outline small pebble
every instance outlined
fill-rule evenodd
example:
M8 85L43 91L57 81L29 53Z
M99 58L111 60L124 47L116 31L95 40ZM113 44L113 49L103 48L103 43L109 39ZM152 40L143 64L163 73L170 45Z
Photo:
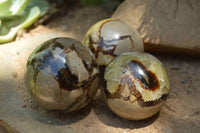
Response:
M179 70L180 69L180 65L176 64L175 64L171 66L171 69L174 70Z
M189 115L185 115L184 117L185 119L189 117Z
M185 80L181 80L180 83L183 84L185 83Z
M50 120L48 120L48 123L51 124L53 122Z
M111 131L110 128L107 128L108 131Z
M170 129L165 128L161 130L165 133L172 133L168 130Z
M13 73L12 74L13 78L17 78L18 74L15 72Z
M66 31L67 27L65 24L63 27L62 25L62 31Z
M89 124L85 124L86 127L89 127Z
M194 114L198 115L199 113L200 115L200 108L193 108L192 110Z
M127 133L126 129L125 131L124 129L123 133Z
M20 107L26 108L28 106L25 104Z
M193 92L190 90L186 90L187 94L191 94Z

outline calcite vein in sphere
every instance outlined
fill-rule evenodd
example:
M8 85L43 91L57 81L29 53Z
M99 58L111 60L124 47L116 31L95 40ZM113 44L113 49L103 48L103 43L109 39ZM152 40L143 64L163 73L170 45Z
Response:
M106 68L104 76L106 86L102 90L102 91L111 110L120 116L127 119L136 120L144 119L150 117L158 112L165 102L169 92L169 80L168 75L162 63L155 57L151 55L146 53L132 52L128 52L119 56L112 61Z
M125 52L133 52L131 51L143 52L143 43L139 34L136 29L131 28L131 27L120 20L118 19L107 19L98 22L90 28L84 38L83 43L85 45L91 49L91 50L95 55L97 59L97 63L101 66L105 65L105 66L115 57Z
M91 101L95 94L98 88L99 82L99 73L98 66L91 52L78 41L73 39L67 38L56 38L45 42L35 49L32 53L28 59L27 64L25 78L25 82L28 89L31 95L36 101L40 105L49 110L62 110L66 112L71 112L79 109L87 105Z

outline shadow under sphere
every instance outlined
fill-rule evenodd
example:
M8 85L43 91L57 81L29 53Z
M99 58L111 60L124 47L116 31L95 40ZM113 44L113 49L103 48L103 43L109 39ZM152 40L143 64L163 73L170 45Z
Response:
M98 116L99 120L103 122L105 124L109 126L115 127L119 128L118 127L125 129L126 128L133 129L145 127L149 125L150 125L156 121L159 116L159 113L158 113L151 117L147 119L135 121L133 120L128 120L120 117L113 113L106 104L104 99L102 95L101 95L97 97L93 109L94 107L94 113Z

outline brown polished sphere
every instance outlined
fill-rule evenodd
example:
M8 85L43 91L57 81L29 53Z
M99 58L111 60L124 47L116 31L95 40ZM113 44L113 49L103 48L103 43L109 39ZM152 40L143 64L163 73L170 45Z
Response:
M91 27L88 31L84 38L83 43L85 45L90 48L92 52L93 52L97 59L97 62L100 66L105 65L105 66L115 57L125 52L133 52L131 51L144 52L143 43L139 34L136 29L131 28L131 27L120 20L118 19L107 19L98 22Z
M99 85L99 73L98 66L96 62L94 57L87 47L84 47L79 41L69 38L56 38L45 42L35 49L29 57L27 63L26 69L25 80L26 86L31 95L36 102L48 110L62 110L66 112L71 112L79 109L87 105L92 99L95 95Z
M151 55L146 53L132 52L127 52L115 58L106 68L104 76L106 87L102 88L102 92L110 109L115 113L120 116L127 119L134 120L138 120L145 119L152 116L158 112L165 102L169 92L169 80L168 75L162 63L155 57Z

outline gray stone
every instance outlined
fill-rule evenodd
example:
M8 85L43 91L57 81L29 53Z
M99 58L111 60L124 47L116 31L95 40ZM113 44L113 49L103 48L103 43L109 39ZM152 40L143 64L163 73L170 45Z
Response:
M191 54L200 55L200 1L196 0L127 0L121 4L117 9L111 18L117 18L129 24L133 27L137 29L141 35L145 44L145 50L160 52L183 53Z

